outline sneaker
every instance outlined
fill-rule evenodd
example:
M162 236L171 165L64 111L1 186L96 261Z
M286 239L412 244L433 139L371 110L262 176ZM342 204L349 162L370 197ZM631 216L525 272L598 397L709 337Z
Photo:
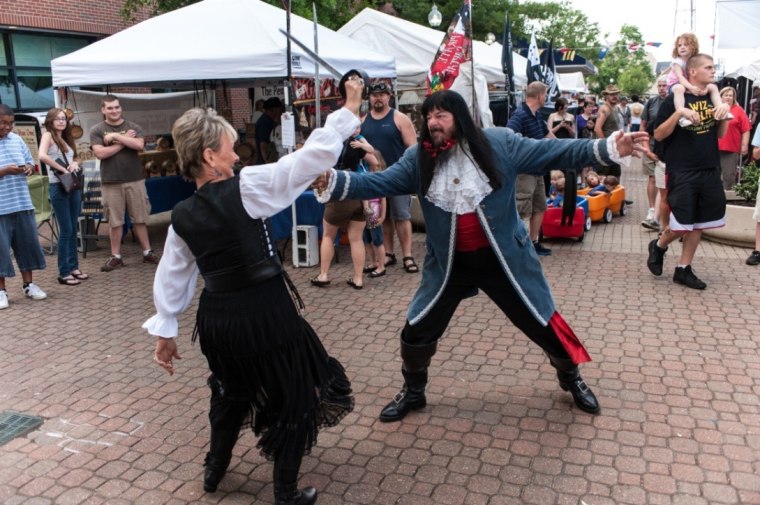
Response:
M703 290L708 286L694 274L690 264L685 267L677 267L674 272L673 281L678 284L681 284L693 289Z
M107 261L101 268L101 272L109 272L115 269L120 267L124 267L125 265L122 259L115 256L111 256Z
M4 309L9 307L7 292L6 290L0 290L0 309Z
M143 263L145 263L158 264L160 260L159 256L155 254L151 249L146 255L143 255Z
M679 126L683 127L685 127L683 128L694 125L692 121L687 119L683 117L678 120L678 122Z
M656 220L652 218L648 218L641 222L641 224L643 227L653 231L659 231L659 224Z
M24 294L29 298L36 300L42 300L47 298L47 294L43 291L34 283L30 283L23 288Z
M752 254L746 259L746 264L754 266L760 264L760 251L756 250L752 252Z
M533 244L537 254L540 256L548 256L552 254L552 253L551 249L549 249L540 244L540 242L536 241L537 242L533 242Z
M658 239L653 239L648 246L649 255L647 261L647 265L651 273L657 276L661 276L663 269L664 258L667 248L663 249L657 245Z

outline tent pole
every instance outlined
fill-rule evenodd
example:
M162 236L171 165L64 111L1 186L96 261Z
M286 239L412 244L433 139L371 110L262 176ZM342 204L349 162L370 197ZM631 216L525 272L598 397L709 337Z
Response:
M287 38L287 48L286 52L287 64L287 77L284 84L285 104L285 111L292 114L292 107L290 93L292 74L292 70L291 41L289 36ZM297 217L296 202L294 201L291 205L292 228L291 231L291 241L293 252L293 263L295 267L300 266L297 261ZM286 5L286 28L288 35L291 35L291 4L290 0L283 0ZM288 153L292 153L292 148L288 147Z
M315 85L315 104L316 112L315 110L316 121L315 123L317 127L321 127L321 87L319 73L319 64L315 59L315 69L314 71L315 75L314 79ZM312 2L313 12L314 36L314 48L316 53L319 54L318 43L318 28L316 4Z

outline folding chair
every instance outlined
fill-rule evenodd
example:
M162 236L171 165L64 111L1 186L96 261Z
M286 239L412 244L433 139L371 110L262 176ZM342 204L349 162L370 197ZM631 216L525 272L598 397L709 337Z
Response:
M49 199L49 180L47 176L43 175L32 175L27 178L30 194L35 210L35 218L38 230L39 237L48 243L46 247L42 241L40 244L44 252L50 255L55 254L58 236L56 223L53 209ZM49 234L44 234L43 229L47 227Z

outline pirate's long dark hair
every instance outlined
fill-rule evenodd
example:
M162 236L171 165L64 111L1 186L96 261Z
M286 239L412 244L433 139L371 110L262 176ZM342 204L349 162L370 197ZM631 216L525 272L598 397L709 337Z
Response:
M497 191L501 186L501 180L495 165L493 151L482 129L475 125L468 107L464 99L456 92L445 90L433 93L424 102L421 109L423 120L420 135L420 146L418 150L418 159L421 172L422 193L426 195L431 182L436 164L434 157L421 145L425 141L431 141L431 137L426 120L428 114L437 109L449 112L453 115L456 128L457 140L466 142L474 161L487 177L492 188ZM450 154L450 150L438 157L440 161Z

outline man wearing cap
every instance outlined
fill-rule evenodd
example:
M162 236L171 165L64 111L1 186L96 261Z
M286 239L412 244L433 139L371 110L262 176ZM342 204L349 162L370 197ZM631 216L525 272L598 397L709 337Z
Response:
M417 140L414 126L407 116L390 107L391 88L383 81L370 85L370 109L362 124L361 133L374 148L380 151L388 166L397 162L407 148L415 144ZM395 228L401 246L403 267L409 273L417 273L419 269L412 255L411 195L387 197L388 209L383 229L386 258L385 265L389 266L398 263L394 251L393 229Z
M620 130L621 120L619 110L616 106L619 100L620 90L615 85L611 84L602 92L605 102L599 109L594 131L597 138L606 138L616 131ZM613 175L620 178L621 174L621 169L619 165L610 165L612 166L599 167L598 172L601 175Z
M257 153L256 164L264 164L277 161L275 145L271 140L271 135L279 121L283 106L281 100L277 97L271 97L264 102L263 113L256 122L255 131L255 138Z

